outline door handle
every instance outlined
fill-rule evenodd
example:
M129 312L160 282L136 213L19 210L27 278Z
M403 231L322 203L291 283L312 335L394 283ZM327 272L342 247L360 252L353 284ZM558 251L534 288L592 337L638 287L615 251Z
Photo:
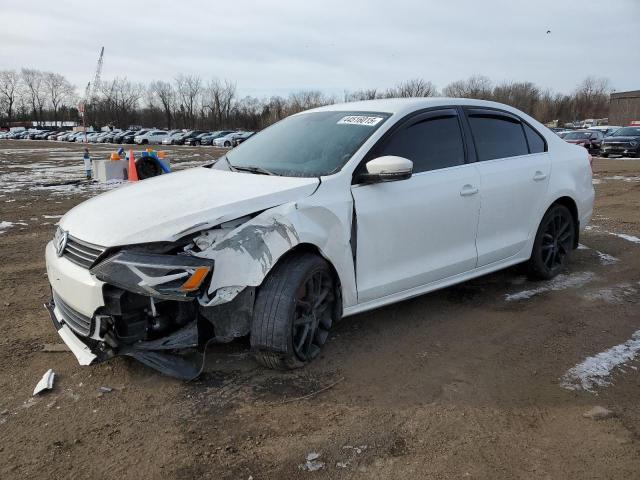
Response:
M533 178L534 181L541 181L545 179L546 179L547 175L540 171L536 171Z
M462 196L470 196L478 193L478 188L476 188L469 184L465 184L460 192L461 197Z

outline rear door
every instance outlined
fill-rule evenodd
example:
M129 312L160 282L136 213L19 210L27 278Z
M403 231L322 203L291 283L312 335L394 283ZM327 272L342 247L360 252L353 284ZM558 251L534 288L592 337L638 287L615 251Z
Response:
M479 174L474 163L466 163L466 150L458 110L454 108L445 108L413 116L375 147L364 161L386 155L400 156L413 161L413 176L405 180L372 184L353 184L352 191L355 206L356 250L356 271L359 303L361 303L404 291L471 270L476 266L475 238L480 206L478 191Z
M544 138L530 126L514 115L500 110L481 108L465 108L467 120L475 146L477 160L476 164L480 174L480 194L481 210L476 242L478 253L478 267L486 265L512 257L521 251L529 239L536 231L541 209L545 200L551 169L551 161Z

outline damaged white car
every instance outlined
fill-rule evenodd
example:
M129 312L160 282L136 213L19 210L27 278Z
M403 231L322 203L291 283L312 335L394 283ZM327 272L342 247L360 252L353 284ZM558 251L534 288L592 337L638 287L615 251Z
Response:
M202 365L175 353L187 349L203 352L209 342L227 342L247 335L258 362L272 368L295 368L316 357L338 319L434 290L525 261L533 275L547 279L561 272L591 215L594 195L589 156L584 148L568 144L528 115L502 104L474 100L433 98L379 100L328 106L296 114L260 132L212 164L138 182L88 200L65 214L45 254L53 299L47 304L53 324L83 366L124 354L179 378L194 378Z

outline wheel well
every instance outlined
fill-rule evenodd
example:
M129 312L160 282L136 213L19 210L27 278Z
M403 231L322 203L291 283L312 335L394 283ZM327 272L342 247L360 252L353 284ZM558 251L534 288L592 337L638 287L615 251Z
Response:
M336 294L338 298L336 303L340 310L339 314L337 318L341 318L342 314L342 287L339 275L338 275L337 271L330 260L325 257L317 246L309 243L300 243L284 254L283 254L273 266L272 269L274 268L286 259L292 256L299 255L305 253L310 253L318 256L324 259L328 264L334 278L336 287Z
M571 213L573 218L574 230L574 248L577 248L579 241L579 235L580 229L578 212L576 203L573 199L567 196L559 198L553 202L552 206L556 204L562 205L569 209Z

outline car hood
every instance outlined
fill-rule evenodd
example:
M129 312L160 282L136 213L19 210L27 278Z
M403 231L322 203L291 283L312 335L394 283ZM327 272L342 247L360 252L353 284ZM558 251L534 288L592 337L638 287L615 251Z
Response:
M636 136L609 136L611 137L606 137L604 141L605 143L614 142L629 142L633 141L640 142L640 137Z
M78 239L105 247L161 241L171 241L193 232L311 195L319 184L319 179L260 175L198 167L133 183L90 199L70 210L60 221L60 227Z

